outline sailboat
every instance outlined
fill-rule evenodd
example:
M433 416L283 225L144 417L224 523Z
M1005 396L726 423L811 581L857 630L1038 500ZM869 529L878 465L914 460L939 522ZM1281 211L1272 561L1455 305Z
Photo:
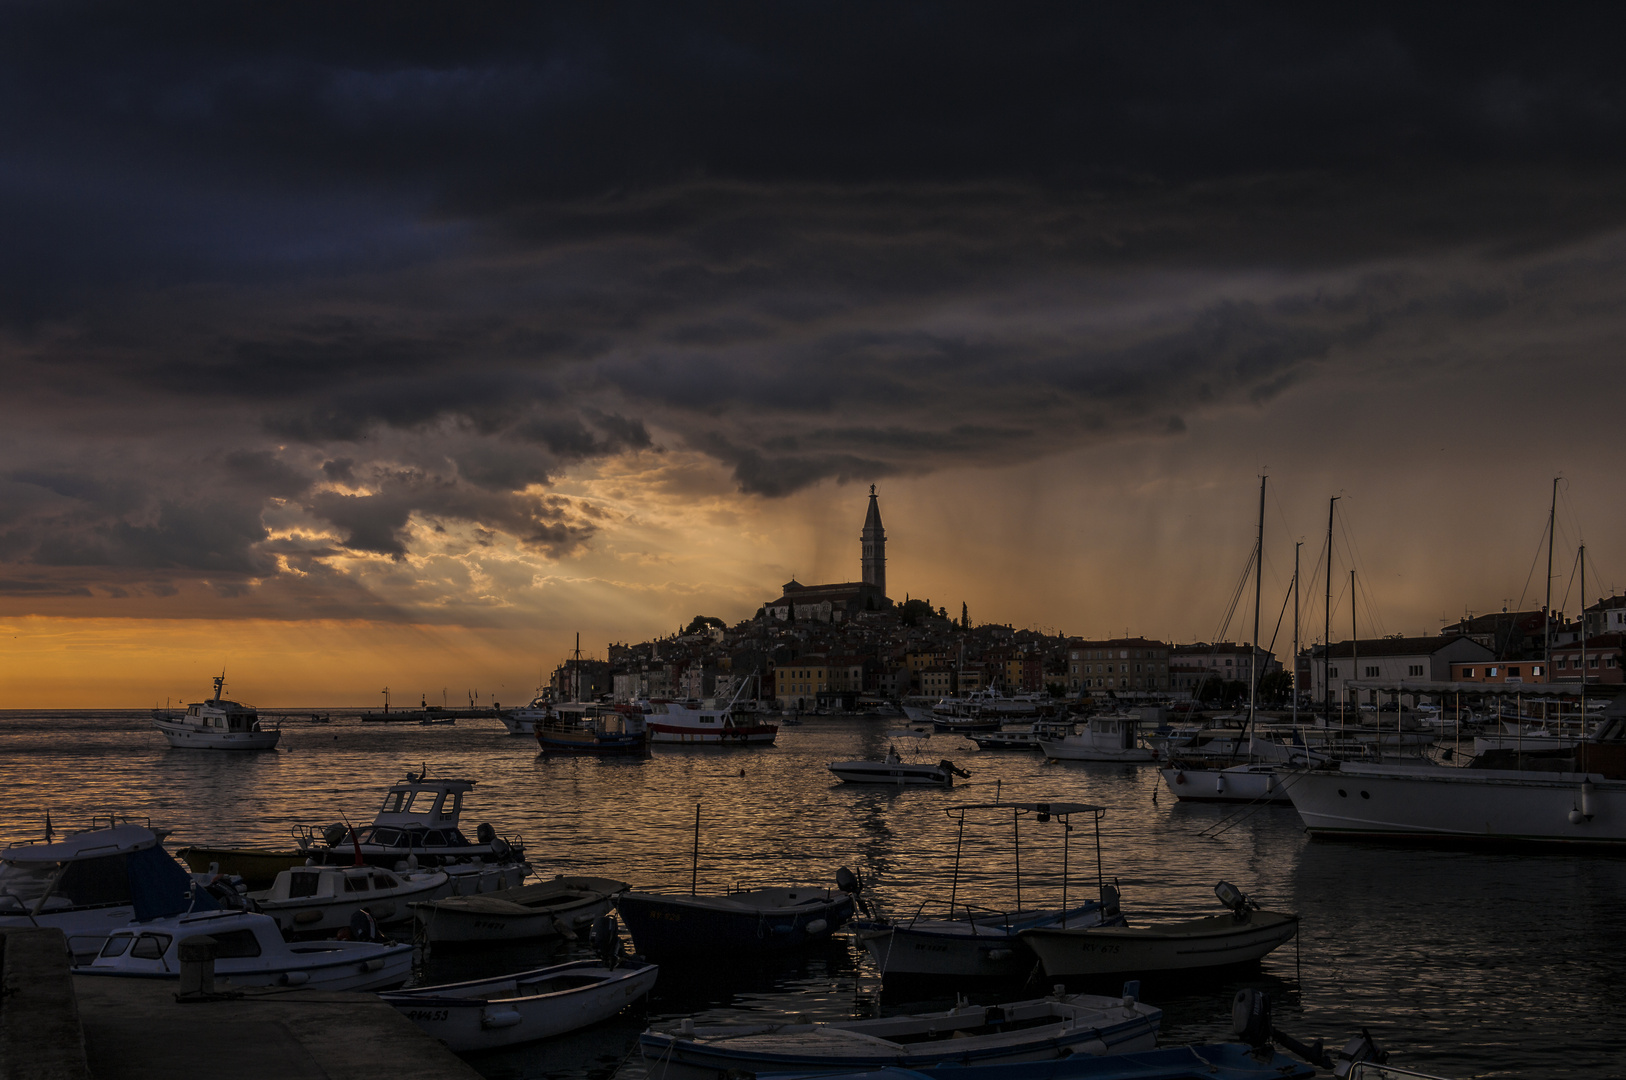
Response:
M1310 760L1311 753L1295 735L1296 746L1259 738L1256 725L1260 675L1259 664L1260 609L1262 593L1263 529L1267 476L1262 476L1256 542L1253 559L1255 594L1253 637L1249 667L1249 705L1245 728L1246 738L1233 744L1237 751L1246 746L1248 755L1243 760L1213 758L1190 760L1173 757L1160 771L1167 788L1181 801L1291 804L1281 774L1282 765ZM1295 633L1297 622L1297 568L1296 564L1293 585L1295 604Z

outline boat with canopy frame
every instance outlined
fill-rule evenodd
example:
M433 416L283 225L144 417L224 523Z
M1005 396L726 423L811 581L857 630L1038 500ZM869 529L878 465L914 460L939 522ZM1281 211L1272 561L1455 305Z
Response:
M946 918L921 918L927 901L907 921L879 917L852 922L855 934L868 950L884 978L935 978L1001 979L1022 977L1033 970L1037 958L1018 936L1023 930L1039 928L1074 928L1122 924L1117 888L1106 884L1102 868L1100 821L1106 808L1086 803L997 801L989 803L958 804L943 809L958 826L950 899ZM1010 910L990 910L959 903L959 887L966 820L971 813L1010 812L1015 856L1015 907ZM1020 825L1026 816L1036 824L1058 823L1062 828L1062 891L1059 907L1024 907L1022 897ZM1094 828L1098 897L1074 903L1069 895L1071 818L1088 813Z

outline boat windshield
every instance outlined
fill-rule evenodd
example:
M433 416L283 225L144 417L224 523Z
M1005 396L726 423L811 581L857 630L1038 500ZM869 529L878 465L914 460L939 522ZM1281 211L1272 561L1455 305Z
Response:
M30 912L41 898L45 896L58 867L55 863L17 862L5 861L0 863L0 915Z

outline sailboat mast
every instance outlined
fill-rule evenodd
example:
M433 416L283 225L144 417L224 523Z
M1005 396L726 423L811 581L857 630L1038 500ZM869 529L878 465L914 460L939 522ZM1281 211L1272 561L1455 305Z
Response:
M1358 677L1359 670L1358 663L1358 632L1356 623L1357 617L1356 592L1356 572L1353 567L1350 572L1351 578L1351 619L1352 633L1351 648L1352 652L1351 671L1351 679ZM1349 703L1355 706L1355 720L1359 724L1359 703L1356 697L1357 690L1349 688L1345 696L1351 699Z
M1332 497L1329 502L1329 516L1326 553L1327 562L1325 575L1326 595L1324 610L1323 665L1324 700L1323 709L1323 726L1330 727L1330 648L1331 579L1333 560L1333 526L1335 505L1339 497Z
M1581 739L1586 739L1586 700L1587 660L1587 608L1585 602L1585 544L1579 546L1580 578L1580 595L1579 599L1581 623L1580 639L1581 643L1581 682L1579 734Z
M1258 649L1260 630L1260 612L1262 587L1263 529L1267 476L1261 476L1261 486L1255 556L1255 601L1253 641L1250 651L1250 693L1248 727L1250 744L1257 711L1258 669Z
M1295 559L1293 581L1293 598L1295 614L1293 636L1293 649L1292 653L1294 669L1291 682L1292 692L1292 721L1296 729L1298 708L1297 660L1300 648L1299 603L1300 550L1303 545L1303 541L1295 543Z
M1555 477L1553 481L1548 527L1548 553L1546 586L1543 612L1544 616L1544 644L1543 661L1550 680L1551 662L1551 587L1553 572L1553 546L1557 489L1559 478Z

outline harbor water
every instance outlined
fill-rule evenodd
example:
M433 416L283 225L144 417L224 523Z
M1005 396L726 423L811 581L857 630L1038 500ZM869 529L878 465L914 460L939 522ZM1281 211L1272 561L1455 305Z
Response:
M1301 915L1301 938L1241 974L1146 985L1141 996L1165 1009L1161 1040L1168 1044L1229 1038L1231 995L1242 986L1261 986L1275 997L1278 1027L1337 1046L1364 1026L1404 1066L1454 1077L1626 1077L1626 859L1604 855L1403 848L1307 841L1293 809L1178 805L1151 766L1048 764L1034 752L982 752L956 735L897 741L886 734L898 721L822 716L781 730L777 746L758 749L657 748L649 759L554 758L489 719L438 725L287 721L278 751L243 755L169 749L144 712L0 713L0 753L9 790L0 804L0 841L40 838L48 813L59 832L113 812L172 830L171 850L193 843L290 846L293 825L370 821L386 786L416 769L478 782L465 801L464 832L487 820L502 834L520 833L537 873L594 873L652 890L718 892L735 885L832 884L842 864L864 873L869 895L894 916L939 910L948 896L996 911L1015 905L1017 850L1024 905L1060 902L1065 854L1070 898L1097 889L1097 831L1088 814L1076 817L1066 842L1058 822L1021 821L1019 850L1009 814L972 815L955 877L956 824L944 807L999 799L1101 805L1099 874L1119 887L1132 924L1219 913L1212 887L1227 879L1268 907ZM642 1078L635 1037L644 1026L691 1015L706 1021L791 1012L828 1020L952 1004L929 988L885 991L866 953L841 938L816 953L764 970L665 970L651 999L637 1011L563 1039L469 1059L486 1077ZM906 756L952 760L973 774L950 790L861 787L834 783L829 761L884 754L893 741ZM583 945L430 955L422 975L437 982L550 962ZM1049 992L1041 977L1020 991L1026 997Z

